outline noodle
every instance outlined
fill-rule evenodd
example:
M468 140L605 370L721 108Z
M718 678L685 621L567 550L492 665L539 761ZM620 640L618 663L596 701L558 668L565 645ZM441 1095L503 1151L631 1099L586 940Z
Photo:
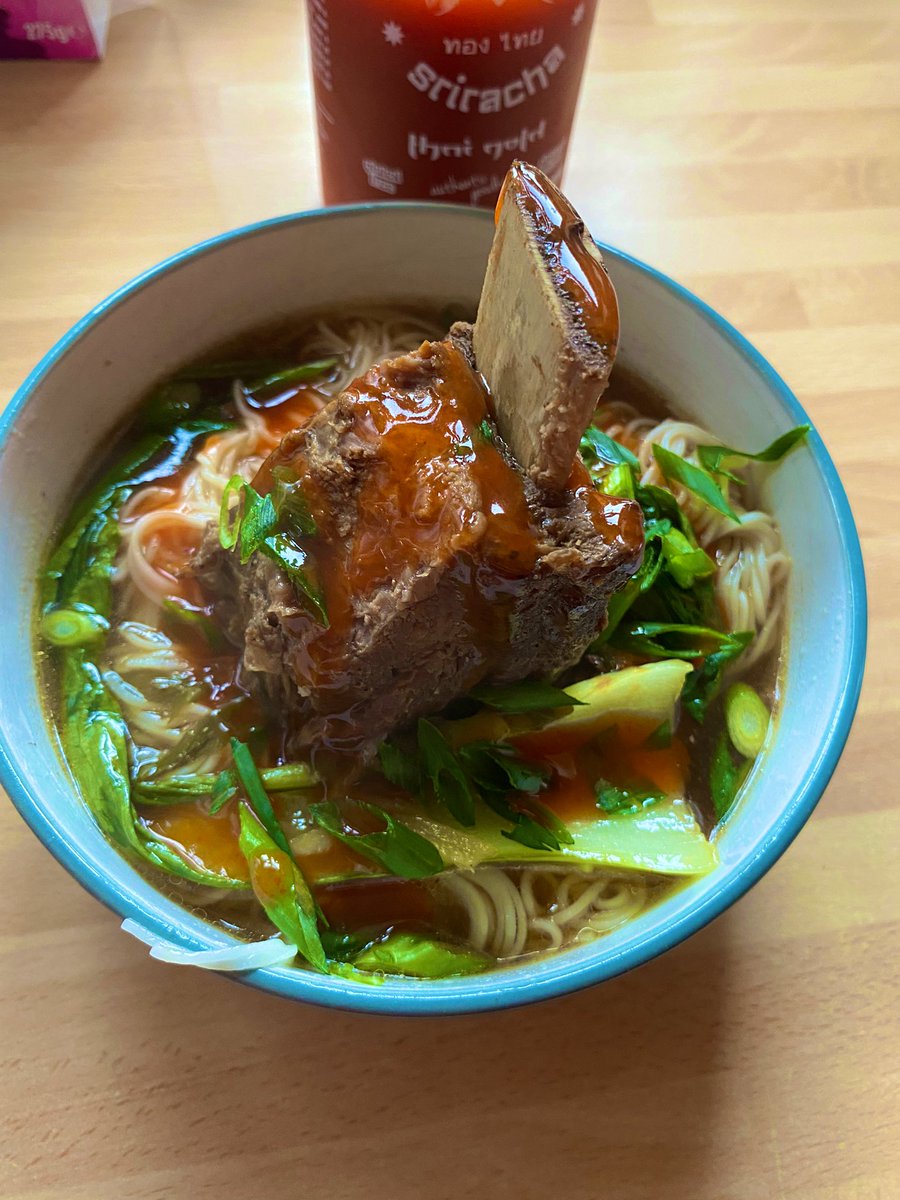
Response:
M636 917L647 905L651 890L648 880L639 876L624 878L606 871L588 871L566 868L481 866L469 871L458 871L442 876L438 887L459 905L466 925L466 940L477 949L501 959L563 947L610 931Z

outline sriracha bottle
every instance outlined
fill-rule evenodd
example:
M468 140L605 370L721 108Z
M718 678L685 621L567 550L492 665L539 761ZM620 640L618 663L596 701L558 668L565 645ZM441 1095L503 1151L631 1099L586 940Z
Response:
M558 183L563 170L596 0L307 0L324 198L330 204L369 200L411 198L493 207L509 163L515 158L528 159Z

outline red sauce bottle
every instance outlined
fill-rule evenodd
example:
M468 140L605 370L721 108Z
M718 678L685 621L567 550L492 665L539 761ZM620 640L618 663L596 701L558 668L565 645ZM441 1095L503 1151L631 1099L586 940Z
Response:
M493 207L510 161L518 157L536 164L557 183L563 170L596 0L307 0L324 198L327 203L412 198Z

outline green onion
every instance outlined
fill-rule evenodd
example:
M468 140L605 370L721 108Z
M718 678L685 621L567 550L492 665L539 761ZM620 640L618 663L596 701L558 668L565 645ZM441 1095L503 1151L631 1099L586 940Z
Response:
M508 713L519 713L568 708L584 703L574 698L563 690L547 683L525 681L520 683L500 686L478 686L471 693L472 698L489 707Z
M769 724L770 715L764 703L752 687L745 683L735 683L729 687L725 695L725 716L728 733L732 743L737 751L746 758L751 759L755 758L763 748Z
M209 714L188 727L176 743L162 754L152 768L144 773L153 778L172 772L195 759L208 748L209 744L221 735L222 727L217 716L213 714Z
M671 528L661 536L664 565L678 585L685 589L691 588L697 579L709 578L715 574L716 564L702 548L692 545L688 538L678 529Z
M203 405L203 392L197 382L176 379L167 382L154 389L141 411L140 424L147 429L168 429L175 423L189 416Z
M220 652L227 649L229 644L226 637L212 618L204 612L178 597L168 597L162 601L162 609L173 620L198 633L203 637L214 652Z
M269 918L285 937L312 966L322 972L327 970L326 957L317 926L317 907L307 881L289 853L285 854L282 844L283 834L278 826L279 838L275 838L270 829L260 822L259 816L242 803L239 810L240 829L239 846L249 866L251 885L256 896Z
M167 778L136 781L136 791L142 800L174 802L186 796L199 796L210 795L214 803L225 793L224 803L235 794L235 774L230 769L217 773L200 773L188 775L172 775ZM266 791L287 791L312 787L319 782L319 777L308 763L296 762L259 770L259 774Z
M626 464L622 463L612 467L602 477L597 480L597 485L601 491L607 495L621 498L634 499L635 493L634 476L631 468Z
M177 380L205 381L226 380L232 381L249 375L275 371L285 367L284 358L272 359L243 359L196 365L184 368L173 377Z
M727 501L718 485L708 472L658 444L653 444L652 448L655 459L666 479L670 484L674 481L680 483L711 507L737 523L739 518Z
M109 621L89 607L52 608L44 613L41 622L41 634L51 644L60 647L72 648L90 645L102 641L109 630Z
M620 788L600 778L595 785L595 794L597 807L608 815L627 814L632 815L654 804L662 802L665 798L662 792L648 790Z
M277 516L271 495L260 496L249 484L244 485L244 509L239 531L239 553L241 565L245 565L256 551L261 548L264 542L273 532L277 524Z
M318 531L310 506L303 492L302 486L296 474L288 466L273 468L272 475L273 480L272 499L280 527L291 531L301 536L315 536Z
M237 544L242 520L243 490L245 486L245 480L239 475L235 474L230 478L223 491L220 507L219 520L219 540L223 549L230 550ZM234 509L230 508L229 502L233 495L237 497L238 502Z
M716 819L721 820L728 812L735 800L740 787L746 777L750 763L735 764L730 753L727 733L723 731L717 742L711 759L709 775L710 791Z
M736 460L753 461L765 463L778 462L803 440L810 431L811 427L805 424L794 428L776 439L763 450L757 453L746 452L725 446L698 446L697 455L704 468L709 471L725 475L730 478L735 478L726 468L725 464L736 465Z
M333 357L278 370L257 378L248 384L245 389L251 396L278 387L286 388L301 383L308 382L321 376L334 367L338 360Z
M232 753L236 771L248 800L256 816L274 842L287 854L291 855L289 843L277 819L255 763L247 745L232 736L231 741Z

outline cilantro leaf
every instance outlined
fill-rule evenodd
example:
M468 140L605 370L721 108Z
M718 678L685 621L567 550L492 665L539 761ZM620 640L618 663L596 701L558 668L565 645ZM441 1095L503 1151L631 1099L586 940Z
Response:
M543 786L549 775L549 769L524 761L513 746L501 742L475 741L462 746L458 752L459 758L474 785L484 792L497 792L504 793L513 790L535 795Z

